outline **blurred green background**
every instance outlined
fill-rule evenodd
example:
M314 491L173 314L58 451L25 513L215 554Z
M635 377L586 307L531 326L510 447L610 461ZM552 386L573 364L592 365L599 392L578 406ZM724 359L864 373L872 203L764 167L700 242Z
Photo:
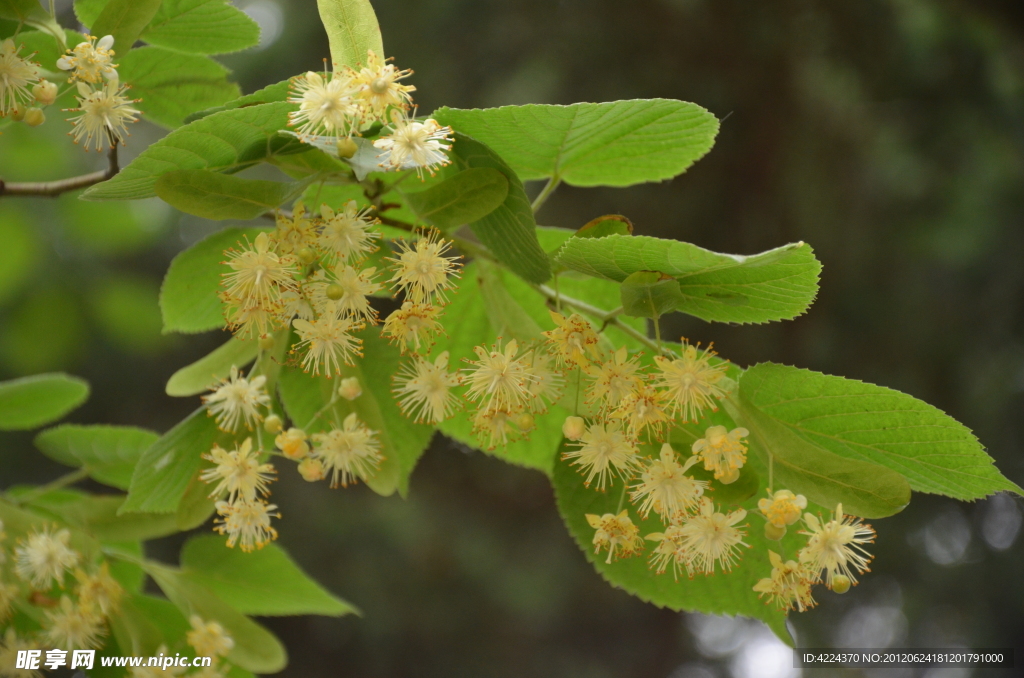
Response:
M560 189L538 215L542 224L575 228L606 212L627 214L641 233L683 239L720 252L752 253L801 239L812 244L824 265L819 298L807 317L763 327L712 326L690 318L672 318L671 333L707 343L741 366L770 359L894 387L937 405L974 429L1009 479L1024 484L1024 6L1011 0L865 0L853 3L801 0L755 3L733 0L376 0L386 48L402 68L413 68L421 114L443 105L467 107L664 97L695 101L725 119L715 149L674 181L622 189ZM285 676L326 676L779 677L796 675L790 655L759 623L674 613L649 606L602 582L561 526L546 479L438 438L414 474L410 499L380 499L362 487L334 492L285 472L273 495L284 511L280 540L314 577L364 610L364 618L292 618L265 620L285 640L292 658ZM140 425L164 431L197 405L195 399L170 399L162 391L169 374L223 342L223 335L163 336L157 304L159 282L173 254L222 225L175 213L160 203L84 203L67 194L56 200L0 199L0 379L47 370L67 370L91 380L94 396L71 420ZM1024 548L1021 501L1004 495L970 505L918 494L907 511L878 523L873 572L845 597L823 592L817 609L790 619L802 646L1017 646L1017 664L1024 663ZM246 92L320 65L329 52L313 0L236 0L265 30L260 49L222 58ZM69 143L67 125L53 109L42 128L8 127L0 138L0 175L11 181L59 178L103 164ZM31 449L30 435L0 436L0 486L53 479L61 469ZM164 133L146 122L133 128L127 158ZM883 672L888 677L987 675L920 670ZM153 545L153 555L173 561L181 539Z

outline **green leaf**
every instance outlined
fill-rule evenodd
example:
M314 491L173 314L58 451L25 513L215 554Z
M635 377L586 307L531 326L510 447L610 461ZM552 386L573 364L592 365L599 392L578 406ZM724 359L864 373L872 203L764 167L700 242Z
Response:
M61 373L48 373L0 382L0 430L27 430L36 428L61 418L84 402L89 394L89 385L84 380Z
M516 339L523 346L544 340L541 328L510 293L507 288L500 268L484 260L480 260L476 265L480 298L486 311L495 335L508 339Z
M632 222L627 218L621 215L605 215L592 220L575 232L574 237L591 238L601 238L610 235L632 235L634 228Z
M214 220L236 219L243 220L253 219L280 206L295 192L295 185L274 181L247 179L201 169L171 171L160 176L155 185L155 191L160 198L183 212Z
M217 429L215 418L208 416L206 407L200 407L187 418L176 425L143 453L133 475L127 499L120 509L120 513L142 512L161 513L174 513L200 466L202 454L209 452L214 445L228 436Z
M98 481L120 489L128 489L135 466L144 451L156 442L160 436L150 431L136 427L93 425L89 426L66 424L41 432L33 442L44 454L61 463L76 467L85 467L91 476Z
M466 110L443 108L433 114L438 121L485 143L501 156L523 180L556 178L575 186L627 186L644 182L664 180L680 174L709 151L718 132L719 123L715 116L696 104L667 99L651 99L595 103L579 103L566 106L537 104Z
M221 328L225 325L223 303L218 296L221 282L221 274L230 270L221 263L225 260L225 251L253 238L265 229L243 229L231 228L214 233L176 256L172 261L161 287L160 302L165 332L195 333Z
M369 0L317 0L320 16L328 36L332 62L336 67L347 66L355 68L359 64L366 62L367 51L372 50L381 60L385 57L381 34L373 8Z
M228 70L217 62L205 56L181 54L158 47L142 47L131 51L119 59L120 78L131 85L131 95L142 100L135 105L149 120L168 128L174 128L182 125L186 117L197 109L216 106L239 96L239 85L227 81Z
M173 374L166 384L165 391L168 395L179 397L193 396L203 392L219 380L228 377L232 366L242 367L250 362L256 357L258 350L257 341L241 340L233 336L225 343L206 356L191 364L180 369Z
M391 391L391 378L398 371L402 358L397 347L391 345L379 336L379 328L371 327L357 333L363 342L363 356L354 367L343 366L340 378L313 377L297 368L282 368L279 385L285 407L294 424L311 432L340 426L345 416L354 411L366 426L377 433L384 459L376 474L366 484L377 493L386 496L397 490L404 496L408 490L409 478L419 458L428 446L433 434L433 427L414 423L403 415ZM339 398L336 404L325 412L312 427L305 426L318 411L328 403L341 378L357 377L364 393L352 402Z
M685 242L642 236L609 235L603 238L571 238L558 251L556 262L566 268L596 277L622 282L630 275L639 271L657 271L677 278L682 296L678 310L708 321L743 323L759 323L793 318L806 311L816 295L820 265L807 243L795 243L752 256L718 254Z
M118 644L126 654L137 656L155 656L160 646L174 647L177 640L183 640L190 627L188 622L175 605L166 599L140 593L130 593L122 598L120 613L111 620L111 627Z
M1001 474L970 430L938 409L909 395L883 387L788 366L764 363L748 369L740 380L740 393L744 400L784 427L811 443L847 459L862 460L886 467L905 476L913 490L949 496L961 500L973 500L1004 490L1022 494L1022 489Z
M403 194L406 201L419 217L443 230L451 230L461 225L479 220L504 203L508 193L508 181L500 171L489 167L468 168L452 176L439 184L421 192Z
M527 281L541 284L551 277L550 263L547 256L541 248L537 239L535 222L529 200L518 177L501 158L485 145L459 132L455 132L453 151L455 162L462 168L491 168L503 173L508 181L508 193L503 203L485 216L471 224L472 230L483 244L488 247L498 260Z
M287 113L295 107L287 103L271 103L215 113L175 130L162 139L151 145L113 178L89 188L81 196L88 200L130 200L155 196L155 182L161 174L178 169L207 169L213 171L236 171L252 165L288 148L300 148L301 144L291 138L278 136L277 132L287 126Z
M214 512L217 497L210 497L211 486L201 480L198 472L192 476L178 505L175 518L178 531L187 531L195 528L205 523Z
M749 516L741 525L746 525L744 541L752 547L741 550L740 560L730 573L717 572L712 576L681 577L677 582L669 572L657 576L649 567L645 557L634 557L607 563L605 553L595 554L592 542L594 531L587 522L585 514L617 513L622 492L621 480L606 492L598 492L583 485L583 475L563 460L555 464L553 482L559 511L571 534L587 558L606 581L647 602L676 611L702 612L711 614L742 615L765 621L784 641L789 637L785 629L785 614L764 603L753 590L754 584L771 573L767 548L779 549L775 542L771 547L765 540L761 523ZM641 536L665 530L660 520L654 514L642 522L627 500L622 506L629 509L631 520L641 529ZM651 542L646 542L647 552L651 547Z
M125 499L123 495L92 495L74 490L60 490L47 493L30 501L32 507L45 509L64 522L79 528L104 543L131 542L166 536L178 531L174 515L150 513L117 514Z
M86 27L90 26L94 23L106 4L108 0L74 0L73 6L75 15L79 22Z
M752 449L764 455L767 464L768 455L772 455L776 486L804 495L812 502L830 508L839 503L843 504L844 512L867 518L880 518L892 515L903 509L910 501L910 487L903 475L877 464L842 457L805 440L788 428L764 413L743 397L737 412L730 411L736 421L750 430Z
M0 0L0 18L5 18L17 21L22 21L32 17L40 17L45 16L44 10L38 0Z
M215 536L200 536L190 540L182 549L181 562L184 576L210 590L225 602L245 614L264 616L281 616L311 614L331 616L341 616L358 612L353 606L327 591L300 569L282 547L272 543L254 553L244 553L237 549L226 548L223 539Z
M91 27L90 33L98 37L109 35L113 35L115 48L121 55L126 55L140 35L156 14L163 0L108 0L103 9Z
M194 121L222 111L244 108L266 103L286 102L288 95L290 80L285 80L265 87L250 94L242 96L219 106L195 112L186 118L186 122L190 123Z
M678 282L670 276L654 271L638 271L628 276L622 283L620 291L623 313L632 317L657 318L681 306L683 301Z
M283 669L287 662L285 649L274 635L222 600L209 589L190 579L174 569L147 563L146 569L167 596L187 618L194 614L207 621L215 621L221 624L236 644L226 658L231 662L251 671L261 673L275 673Z
M245 13L224 0L163 0L161 7L142 34L142 39L148 43L176 51L200 54L219 54L235 52L258 45L260 36L260 26Z

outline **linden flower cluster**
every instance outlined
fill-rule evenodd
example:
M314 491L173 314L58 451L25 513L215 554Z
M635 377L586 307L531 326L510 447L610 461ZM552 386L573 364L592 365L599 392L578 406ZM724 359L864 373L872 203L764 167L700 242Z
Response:
M112 63L114 38L109 35L98 39L89 35L87 41L80 43L57 61L57 68L69 72L69 82L76 84L78 107L64 111L80 113L68 119L74 126L71 134L76 144L84 140L84 149L92 147L99 151L106 147L125 143L125 138L128 134L126 124L136 122L141 112L131 105L139 101L126 97L128 86L120 84L116 64Z
M103 638L108 635L108 620L118 611L123 589L111 575L105 561L98 565L85 562L84 556L71 545L72 536L69 530L51 526L33 529L9 546L0 521L0 574L4 574L0 579L0 625L8 621L14 612L16 606L41 606L40 630L30 634L20 634L10 627L0 642L0 667L13 667L18 649L35 649L43 645L65 649L100 649ZM9 566L13 576L7 577L3 570Z
M58 89L56 85L42 77L40 65L30 59L33 55L21 56L20 52L23 46L17 45L11 37L0 42L0 118L10 116L13 121L21 121L30 126L39 126L46 120L42 108L51 104L57 99Z
M671 569L677 579L683 571L690 577L732 571L745 548L747 510L718 508L710 495L715 486L736 483L747 460L747 429L714 425L703 429L705 434L690 445L691 456L681 458L671 444L664 442L656 459L641 453L642 444L663 440L667 432L681 424L697 422L727 394L726 363L712 359L715 353L683 342L679 352L656 355L648 369L624 347L609 354L602 351L598 335L585 317L552 312L555 329L545 333L547 343L523 353L514 341L476 349L478 359L462 377L468 402L481 404L481 412L493 412L505 429L477 427L481 443L506 443L518 413L544 410L535 406L547 386L564 384L570 378L585 380L585 401L590 417L569 416L563 424L563 434L573 448L562 456L584 475L584 484L603 492L622 480L622 499L616 513L587 514L596 553L607 551L606 561L642 554L645 541L654 543L648 563L658 575ZM805 512L807 499L783 488L758 501L758 512L765 520L765 537L777 541L784 537L788 527L803 520L807 540L794 559L786 561L778 551L767 550L772 573L753 588L783 609L804 610L814 605L810 588L819 581L838 593L848 590L871 560L863 545L873 541L874 531L858 519L843 514L841 504L829 522ZM641 519L656 515L665 529L643 536L622 504L628 497ZM544 376L534 372L535 356L542 356ZM695 467L702 467L713 480L694 478ZM557 400L557 388L545 394Z
M377 157L379 166L386 170L401 170L414 169L422 180L424 170L434 175L436 168L449 164L446 153L451 147L451 128L442 126L432 119L419 121L409 116L415 87L399 82L413 73L410 69L401 70L369 49L365 63L355 68L335 66L333 72L320 74L311 71L292 79L289 102L299 104L299 109L289 114L289 125L296 128L296 135L303 141L325 138L334 139L341 157L351 157L358 150L351 138L378 123L388 128L388 134L382 135L372 144L381 151Z
M290 326L297 340L289 347L291 359L312 375L330 378L343 375L362 356L360 332L371 326L381 325L381 334L412 359L395 375L396 393L402 410L419 421L437 423L451 413L455 398L449 390L457 381L447 371L447 352L428 361L423 358L442 329L439 320L459 270L458 258L450 255L451 243L434 230L416 231L411 239L399 239L388 245L394 256L382 257L383 271L365 263L383 238L368 210L351 201L338 210L321 204L319 216L309 215L300 203L290 216L279 215L275 231L261 234L238 250L228 250L222 292L228 324L241 339L257 339L261 350L269 351ZM281 516L267 499L277 469L266 459L273 454L297 463L300 476L311 482L329 478L333 488L371 479L383 460L378 432L367 427L357 414L362 388L356 377L341 378L330 402L310 420L286 428L274 409L265 374L242 375L235 366L228 377L213 385L203 401L221 429L232 434L255 429L257 438L247 437L230 450L215 446L203 457L212 464L201 476L211 487L219 516L215 529L228 537L226 545L251 552L278 537L271 520ZM382 320L370 300L387 287L402 299L401 305ZM262 433L272 434L276 451L263 446ZM307 434L325 414L327 429ZM339 399L353 403L345 408Z
M863 546L874 541L875 531L858 518L844 514L841 502L828 522L808 512L803 514L803 521L807 529L798 533L807 536L807 543L798 550L796 560L784 561L780 554L769 549L769 558L772 568L770 576L759 581L753 589L783 610L794 609L802 612L816 604L811 593L812 585L824 581L826 587L837 593L844 593L857 583L856 575L868 572L871 556ZM806 505L806 499L787 490L779 490L769 499L761 499L758 506L767 519L766 532L771 539L768 527L781 527L783 534L787 525L800 521L800 509Z

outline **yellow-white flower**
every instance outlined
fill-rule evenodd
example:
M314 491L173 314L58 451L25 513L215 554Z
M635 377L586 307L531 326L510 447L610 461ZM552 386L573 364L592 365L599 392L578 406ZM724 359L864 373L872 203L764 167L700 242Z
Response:
M458 257L445 257L452 244L449 240L444 239L436 229L430 229L411 243L403 239L394 242L399 250L396 257L385 259L395 264L395 273L389 282L393 284L396 291L404 291L407 299L415 303L428 303L435 299L442 304L447 302L446 292L454 287L454 278L459 277L459 268Z
M204 471L200 477L205 483L218 483L209 496L216 497L227 491L229 502L239 497L249 500L255 499L258 494L266 494L276 472L272 464L260 462L259 451L252 451L252 438L247 438L236 450L226 451L215 444L210 453L201 456L214 463L214 467Z
M371 267L361 271L345 263L339 263L331 270L333 281L323 276L317 278L318 282L326 283L326 297L336 301L335 308L336 312L352 319L377 324L377 311L369 304L369 296L380 290L382 285L373 281L377 269Z
M19 637L13 627L9 625L0 643L0 667L4 667L4 678L42 678L42 673L36 670L15 668L19 653L30 650L40 650L40 643L27 638Z
M526 369L531 378L529 390L534 397L530 402L531 411L539 413L547 411L547 404L554 404L561 396L564 380L561 372L553 366L554 356L537 348L527 353L523 360L526 365Z
M377 249L375 242L381 234L371 228L379 221L369 216L372 207L368 206L360 209L355 200L349 200L341 211L336 211L326 204L321 205L322 228L316 242L320 247L331 252L341 261L358 261Z
M519 350L518 342L514 339L510 341L502 349L500 337L498 342L489 350L481 346L474 347L477 361L465 360L472 367L464 369L468 386L466 397L470 402L480 401L480 409L504 410L511 411L524 406L534 396L529 390L535 378L527 369L527 365L521 356L517 357Z
M677 581L680 569L686 566L686 553L682 546L682 527L677 524L670 524L663 533L659 532L646 535L646 539L657 543L649 559L649 566L658 574L663 574L671 563L674 577Z
M626 395L640 386L643 380L641 369L636 357L629 357L628 350L624 345L614 353L612 359L592 365L588 371L588 377L593 380L587 391L588 401L597 405L601 411L607 411L615 409Z
M280 212L276 214L276 229L271 235L275 250L283 254L296 254L304 248L315 244L318 236L315 222L307 216L303 203L297 203L294 208L290 217Z
M727 514L715 511L712 500L707 497L701 497L698 513L688 517L681 527L680 536L680 545L689 574L698 572L708 575L713 574L717 566L727 573L738 559L737 551L740 546L748 546L742 540L746 533L734 525L745 518L747 512L743 509L738 509Z
M769 558L773 568L770 577L759 580L752 588L762 596L768 595L770 601L774 601L780 610L797 609L800 613L816 605L810 590L817 576L803 564L795 561L783 561L781 556L773 551L769 550Z
M284 455L290 459L295 460L303 459L309 452L309 446L306 433L301 429L293 427L275 437L275 445L281 450Z
M233 548L237 543L243 552L250 552L256 549L260 549L277 538L278 533L271 525L271 518L280 518L280 514L275 512L277 506L260 499L248 500L237 497L233 502L217 501L215 506L219 516L213 529L223 535L228 535L227 546Z
M26 542L17 546L15 550L15 570L20 577L38 589L46 589L55 581L59 584L63 581L64 572L74 567L80 561L78 552L69 547L71 535L67 529L53 530L46 526L41 532L33 530L28 536Z
M191 629L186 633L186 641L195 649L197 657L212 657L225 656L233 649L235 644L231 636L227 633L222 625L215 621L205 621L197 615L191 615L190 620Z
M474 415L472 430L483 448L491 450L499 446L504 447L514 438L520 434L521 430L516 423L516 419L520 412L521 408L509 408L487 407L481 409Z
M660 439L664 427L670 420L665 408L664 393L655 389L648 384L642 382L622 397L617 408L610 413L608 417L622 420L630 436L638 440L645 429L649 429L653 437Z
M0 43L0 117L4 116L19 103L28 103L33 97L29 85L40 78L40 70L38 65L19 55L20 46L16 47L13 39L7 38Z
M598 336L587 320L576 312L567 318L559 313L549 309L550 316L556 325L555 329L543 333L549 344L554 350L560 364L572 366L587 366L590 359L597 359L599 355L598 344Z
M441 314L441 308L432 304L419 304L407 301L386 317L382 331L383 335L389 337L391 343L398 343L403 356L406 352L419 353L421 349L428 350L433 343L433 337L443 333L443 328L437 319Z
M118 81L116 65L112 63L114 38L109 34L97 40L95 36L87 36L87 41L79 43L65 55L59 58L56 64L60 70L71 71L69 82L75 80L96 85L105 79L109 81Z
M351 334L363 325L337 315L333 302L328 302L326 311L316 320L312 322L296 318L292 323L300 339L293 350L300 350L304 345L308 350L302 362L303 369L317 376L322 368L328 378L340 372L340 364L353 365L353 356L361 354L361 340Z
M371 50L368 50L366 64L353 74L352 79L358 101L363 109L364 121L368 122L374 119L384 121L387 110L392 107L404 109L411 105L411 92L416 90L414 86L400 84L398 81L412 74L411 70L400 70Z
M693 455L681 465L677 461L677 456L670 444L664 443L661 448L659 459L652 460L642 473L640 482L635 486L630 498L634 503L642 499L639 512L645 519L653 509L665 522L679 522L695 507L707 488L709 483L686 476L686 472L700 460Z
M638 448L625 434L617 423L604 423L597 421L591 424L583 434L578 442L578 449L567 452L563 455L563 459L575 459L571 464L580 466L581 470L587 474L585 485L589 487L596 477L597 489L603 491L610 477L617 474L620 478L627 479L639 468Z
M832 590L835 580L840 576L847 577L855 586L857 582L855 572L859 574L869 571L868 565L873 557L863 548L863 544L874 543L875 531L870 525L862 523L860 518L843 514L842 505L840 502L831 521L823 522L810 513L804 513L804 521L809 530L799 532L808 536L808 543L799 553L800 562L805 564L818 578L822 569L826 571L826 586Z
M14 584L10 584L0 581L0 623L5 622L12 610L14 602L20 592L18 587Z
M47 612L44 626L47 630L45 635L51 646L66 650L82 649L80 650L97 649L101 646L100 640L105 634L103 619L93 607L80 601L75 605L68 596L63 596L58 607Z
M781 528L794 524L798 521L807 505L807 499L802 495L797 495L789 490L783 489L777 491L768 498L761 498L758 502L758 507L769 523L776 527Z
M223 274L223 283L229 295L240 300L244 306L254 306L267 307L279 299L283 291L298 288L293 275L297 273L292 258L279 256L272 248L272 242L266 233L260 233L256 237L252 245L247 244L241 251L229 251L227 264L232 270Z
M242 421L250 429L263 418L260 409L269 405L270 399L264 388L267 378L263 375L255 376L251 381L240 375L237 365L232 367L229 377L221 380L212 393L202 398L210 414L215 417L219 428L229 432L235 432Z
M705 470L713 472L715 479L725 484L730 484L739 478L739 469L745 464L747 448L742 439L750 434L747 429L739 427L730 431L724 426L717 425L710 427L706 430L705 438L696 440L692 446L693 453L699 455L704 461Z
M364 481L374 473L383 459L377 434L360 422L356 413L351 413L346 418L341 429L334 429L327 432L314 434L313 439L318 445L311 454L322 461L325 469L331 471L331 487L346 486L359 480Z
M437 168L451 163L445 152L451 149L451 127L442 126L433 119L428 119L421 123L406 116L404 111L392 109L391 133L374 141L374 146L382 151L378 156L379 164L383 169L398 170L415 169L422 179L424 169L434 175Z
M359 105L355 99L356 88L347 70L335 71L331 75L323 75L311 71L291 79L292 95L286 101L300 104L299 110L289 113L289 125L297 128L296 132L300 137L321 135L334 136L349 136L357 130L360 113Z
M89 574L79 568L75 573L78 584L77 592L80 604L90 606L103 616L108 617L118 610L120 601L124 591L120 584L110 575L108 564L104 562L93 574Z
M661 373L656 376L656 386L663 388L670 403L673 416L679 413L684 421L697 421L705 409L716 409L715 399L723 397L724 393L718 383L726 373L726 363L711 366L710 359L714 354L710 346L703 351L683 341L681 358L671 359L657 355L654 360Z
M457 399L451 389L458 385L457 373L447 371L449 358L449 351L443 351L432 363L418 356L403 364L395 378L393 391L404 414L414 418L417 423L438 424L449 416L457 403Z
M126 124L136 122L141 112L132 106L137 100L128 99L125 95L128 86L120 86L116 79L107 81L101 88L93 89L82 81L77 84L79 94L76 98L79 106L65 111L81 113L68 119L74 126L71 133L76 144L85 139L84 147L87 151L91 145L98 151L118 143L125 144L125 138L128 134Z
M596 531L593 540L596 554L603 549L608 548L606 563L611 563L613 559L635 555L641 551L643 546L643 540L639 535L639 529L632 522L626 509L617 514L607 513L600 516L593 514L586 514L587 523Z

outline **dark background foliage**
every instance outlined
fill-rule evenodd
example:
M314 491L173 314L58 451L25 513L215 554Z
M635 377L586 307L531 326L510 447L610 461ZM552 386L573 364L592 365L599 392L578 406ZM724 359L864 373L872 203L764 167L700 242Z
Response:
M443 105L466 107L664 97L695 101L725 119L714 151L674 181L622 189L560 189L539 214L541 223L574 228L603 213L625 213L641 233L686 240L717 251L752 253L800 239L811 243L824 265L819 298L807 316L771 326L729 327L672 317L671 333L707 343L740 365L774 360L902 389L945 410L974 429L1008 478L1024 484L1024 223L1024 5L1010 0L868 0L852 3L794 0L758 4L733 0L520 0L376 0L386 48L399 66L412 68L421 113ZM791 657L759 624L658 610L606 585L588 566L562 526L545 478L437 438L414 475L409 500L307 486L288 470L273 495L285 511L280 540L315 577L363 609L364 617L268 619L292 654L286 676L792 676ZM0 377L64 368L91 380L95 394L72 420L143 425L163 431L197 404L164 396L165 378L224 339L220 336L161 336L157 287L172 255L220 225L173 213L157 204L86 204L66 195L57 201L0 201ZM801 646L1012 646L1024 662L1024 588L1020 501L1005 496L970 504L917 494L908 510L878 523L873 572L845 597L823 592L819 608L791 619ZM329 52L313 0L238 0L265 28L262 49L224 58L246 92L317 66ZM21 125L0 136L0 171L9 179L56 178L97 162L66 142L62 120L53 120L31 136ZM32 451L29 435L0 437L0 485L50 480L61 470ZM130 143L129 156L161 133L139 124ZM153 545L153 555L173 561L180 540Z

